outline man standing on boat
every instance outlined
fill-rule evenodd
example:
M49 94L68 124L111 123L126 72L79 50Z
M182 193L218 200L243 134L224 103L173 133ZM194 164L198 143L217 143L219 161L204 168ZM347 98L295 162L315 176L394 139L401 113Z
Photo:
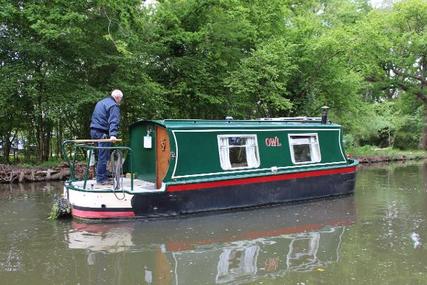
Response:
M92 115L90 127L90 134L92 139L109 139L113 142L102 142L98 143L98 147L111 147L112 144L117 138L119 128L120 116L120 110L119 106L123 96L122 91L116 89L112 91L111 96L110 96L99 101L96 105ZM98 162L96 168L96 181L100 184L108 184L107 165L110 154L110 149L99 149L98 154Z

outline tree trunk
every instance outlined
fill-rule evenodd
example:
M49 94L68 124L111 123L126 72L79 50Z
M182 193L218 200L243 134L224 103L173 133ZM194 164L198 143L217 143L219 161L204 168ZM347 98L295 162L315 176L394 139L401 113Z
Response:
M40 161L48 161L49 159L50 150L51 130L51 125L49 121L40 116L38 121L39 123L37 127L37 138L38 160Z
M24 148L24 155L25 161L30 161L33 153L33 150L31 146L34 142L36 138L36 133L35 135L34 131L36 128L31 122L31 126L26 132L26 138ZM31 121L33 121L32 119Z
M424 103L424 122L423 135L422 148L425 150L427 150L427 99Z
M42 101L40 93L37 98L37 103L38 109L36 115L36 122L37 120L36 127L36 131L37 151L37 155L38 161L43 161L43 151L44 143L43 145L44 127L44 122L42 112Z
M62 154L62 150L63 134L63 125L62 127L61 122L59 119L58 123L58 127L57 144L57 157L59 158L63 158Z
M41 115L39 115L38 121L36 134L37 138L37 155L38 161L42 161L43 157L43 132L44 128L43 125L43 121L41 117Z
M3 134L3 155L6 163L10 163L10 154L12 146L12 144L16 136L16 132L14 136L12 136L12 130L10 129Z
M51 127L49 122L45 120L44 127L45 125L45 127L42 134L43 139L42 144L43 146L42 161L48 161L50 156L50 150L51 132Z
M427 161L424 161L422 168L422 175L423 179L424 191L427 192Z
M58 159L61 157L60 151L61 149L61 133L59 119L56 125L56 147L55 152L57 160Z
M9 139L10 139L9 137L5 137L5 139L3 141L3 155L6 163L9 163L10 161L10 157L11 143Z

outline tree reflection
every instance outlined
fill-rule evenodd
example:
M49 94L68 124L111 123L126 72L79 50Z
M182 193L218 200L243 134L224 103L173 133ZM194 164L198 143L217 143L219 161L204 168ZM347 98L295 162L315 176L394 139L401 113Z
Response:
M425 160L423 164L422 171L423 171L422 175L423 179L423 183L425 191L427 192L427 160Z

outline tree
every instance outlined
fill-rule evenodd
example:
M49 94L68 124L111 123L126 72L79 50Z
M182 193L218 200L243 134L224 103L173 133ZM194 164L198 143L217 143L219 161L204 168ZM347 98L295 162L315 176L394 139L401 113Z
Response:
M265 43L252 52L250 57L241 60L239 68L232 72L226 80L227 85L230 89L229 107L230 115L236 116L241 118L250 117L270 117L279 116L288 113L292 107L291 101L287 98L290 95L287 89L288 82L291 75L297 68L291 60L296 47L281 40L278 40Z
M0 107L11 100L16 104L10 109L0 108L0 127L5 141L19 131L37 146L38 160L47 160L54 150L58 155L61 142L64 138L88 137L90 117L95 103L117 87L124 91L122 130L138 119L186 118L220 119L227 115L243 118L302 115L317 116L321 106L328 104L331 108L331 117L338 121L359 141L370 142L366 138L382 135L373 126L386 126L396 134L410 122L418 121L413 118L421 104L427 114L425 46L426 2L419 0L410 0L397 4L391 9L371 10L367 0L273 0L269 1L217 0L171 0L159 1L153 6L141 5L141 1L133 0L67 1L63 0L43 1L0 0L0 95ZM388 116L378 113L384 108L402 107L398 114ZM424 114L424 147L427 143L427 115ZM390 121L400 115L407 118L406 123ZM365 118L372 115L377 120L375 124L368 124ZM418 98L419 105L403 98ZM403 99L395 104L396 98Z
M422 147L427 150L427 95L426 91L427 83L427 40L426 36L427 26L427 2L420 0L407 0L394 5L392 10L373 10L360 28L358 36L361 44L358 49L363 53L361 64L366 80L372 84L374 93L381 94L381 98L390 100L405 94L409 94L418 100L424 109L424 125L422 133Z
M127 10L140 9L139 1L131 1L118 3L106 1L91 2L83 1L70 2L58 0L53 2L49 1L2 1L2 14L0 29L2 62L0 66L4 80L1 83L17 81L15 93L31 102L26 112L29 116L26 122L28 132L27 136L33 139L37 146L38 160L47 160L50 155L52 137L56 133L58 143L64 134L68 137L87 136L91 112L95 102L107 94L113 88L114 77L118 64L126 52L120 37L122 33L120 29L129 17ZM17 67L20 73L14 78L9 78L14 74L9 72ZM0 88L2 92L8 92L8 88L4 83Z
M394 73L393 78L400 89L415 96L424 106L424 126L422 147L427 150L427 92L426 94L427 81L427 2L419 0L409 0L395 5L393 12L387 20L392 28L386 35L390 38L392 44L388 54L391 71Z

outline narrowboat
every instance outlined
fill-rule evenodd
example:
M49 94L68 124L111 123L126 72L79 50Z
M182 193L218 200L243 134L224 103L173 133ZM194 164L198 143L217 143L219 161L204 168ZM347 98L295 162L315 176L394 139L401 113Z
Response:
M92 154L99 146L73 141L63 142L64 149L70 149L69 154L72 175L65 184L64 195L70 204L73 217L87 219L126 218L142 217L146 218L178 215L253 207L349 194L354 192L357 161L347 158L342 141L342 127L322 118L297 117L253 120L140 120L130 126L128 146L111 146L114 183L110 185L99 185L86 173L81 180L73 176L78 148L87 151L87 170L90 166Z

